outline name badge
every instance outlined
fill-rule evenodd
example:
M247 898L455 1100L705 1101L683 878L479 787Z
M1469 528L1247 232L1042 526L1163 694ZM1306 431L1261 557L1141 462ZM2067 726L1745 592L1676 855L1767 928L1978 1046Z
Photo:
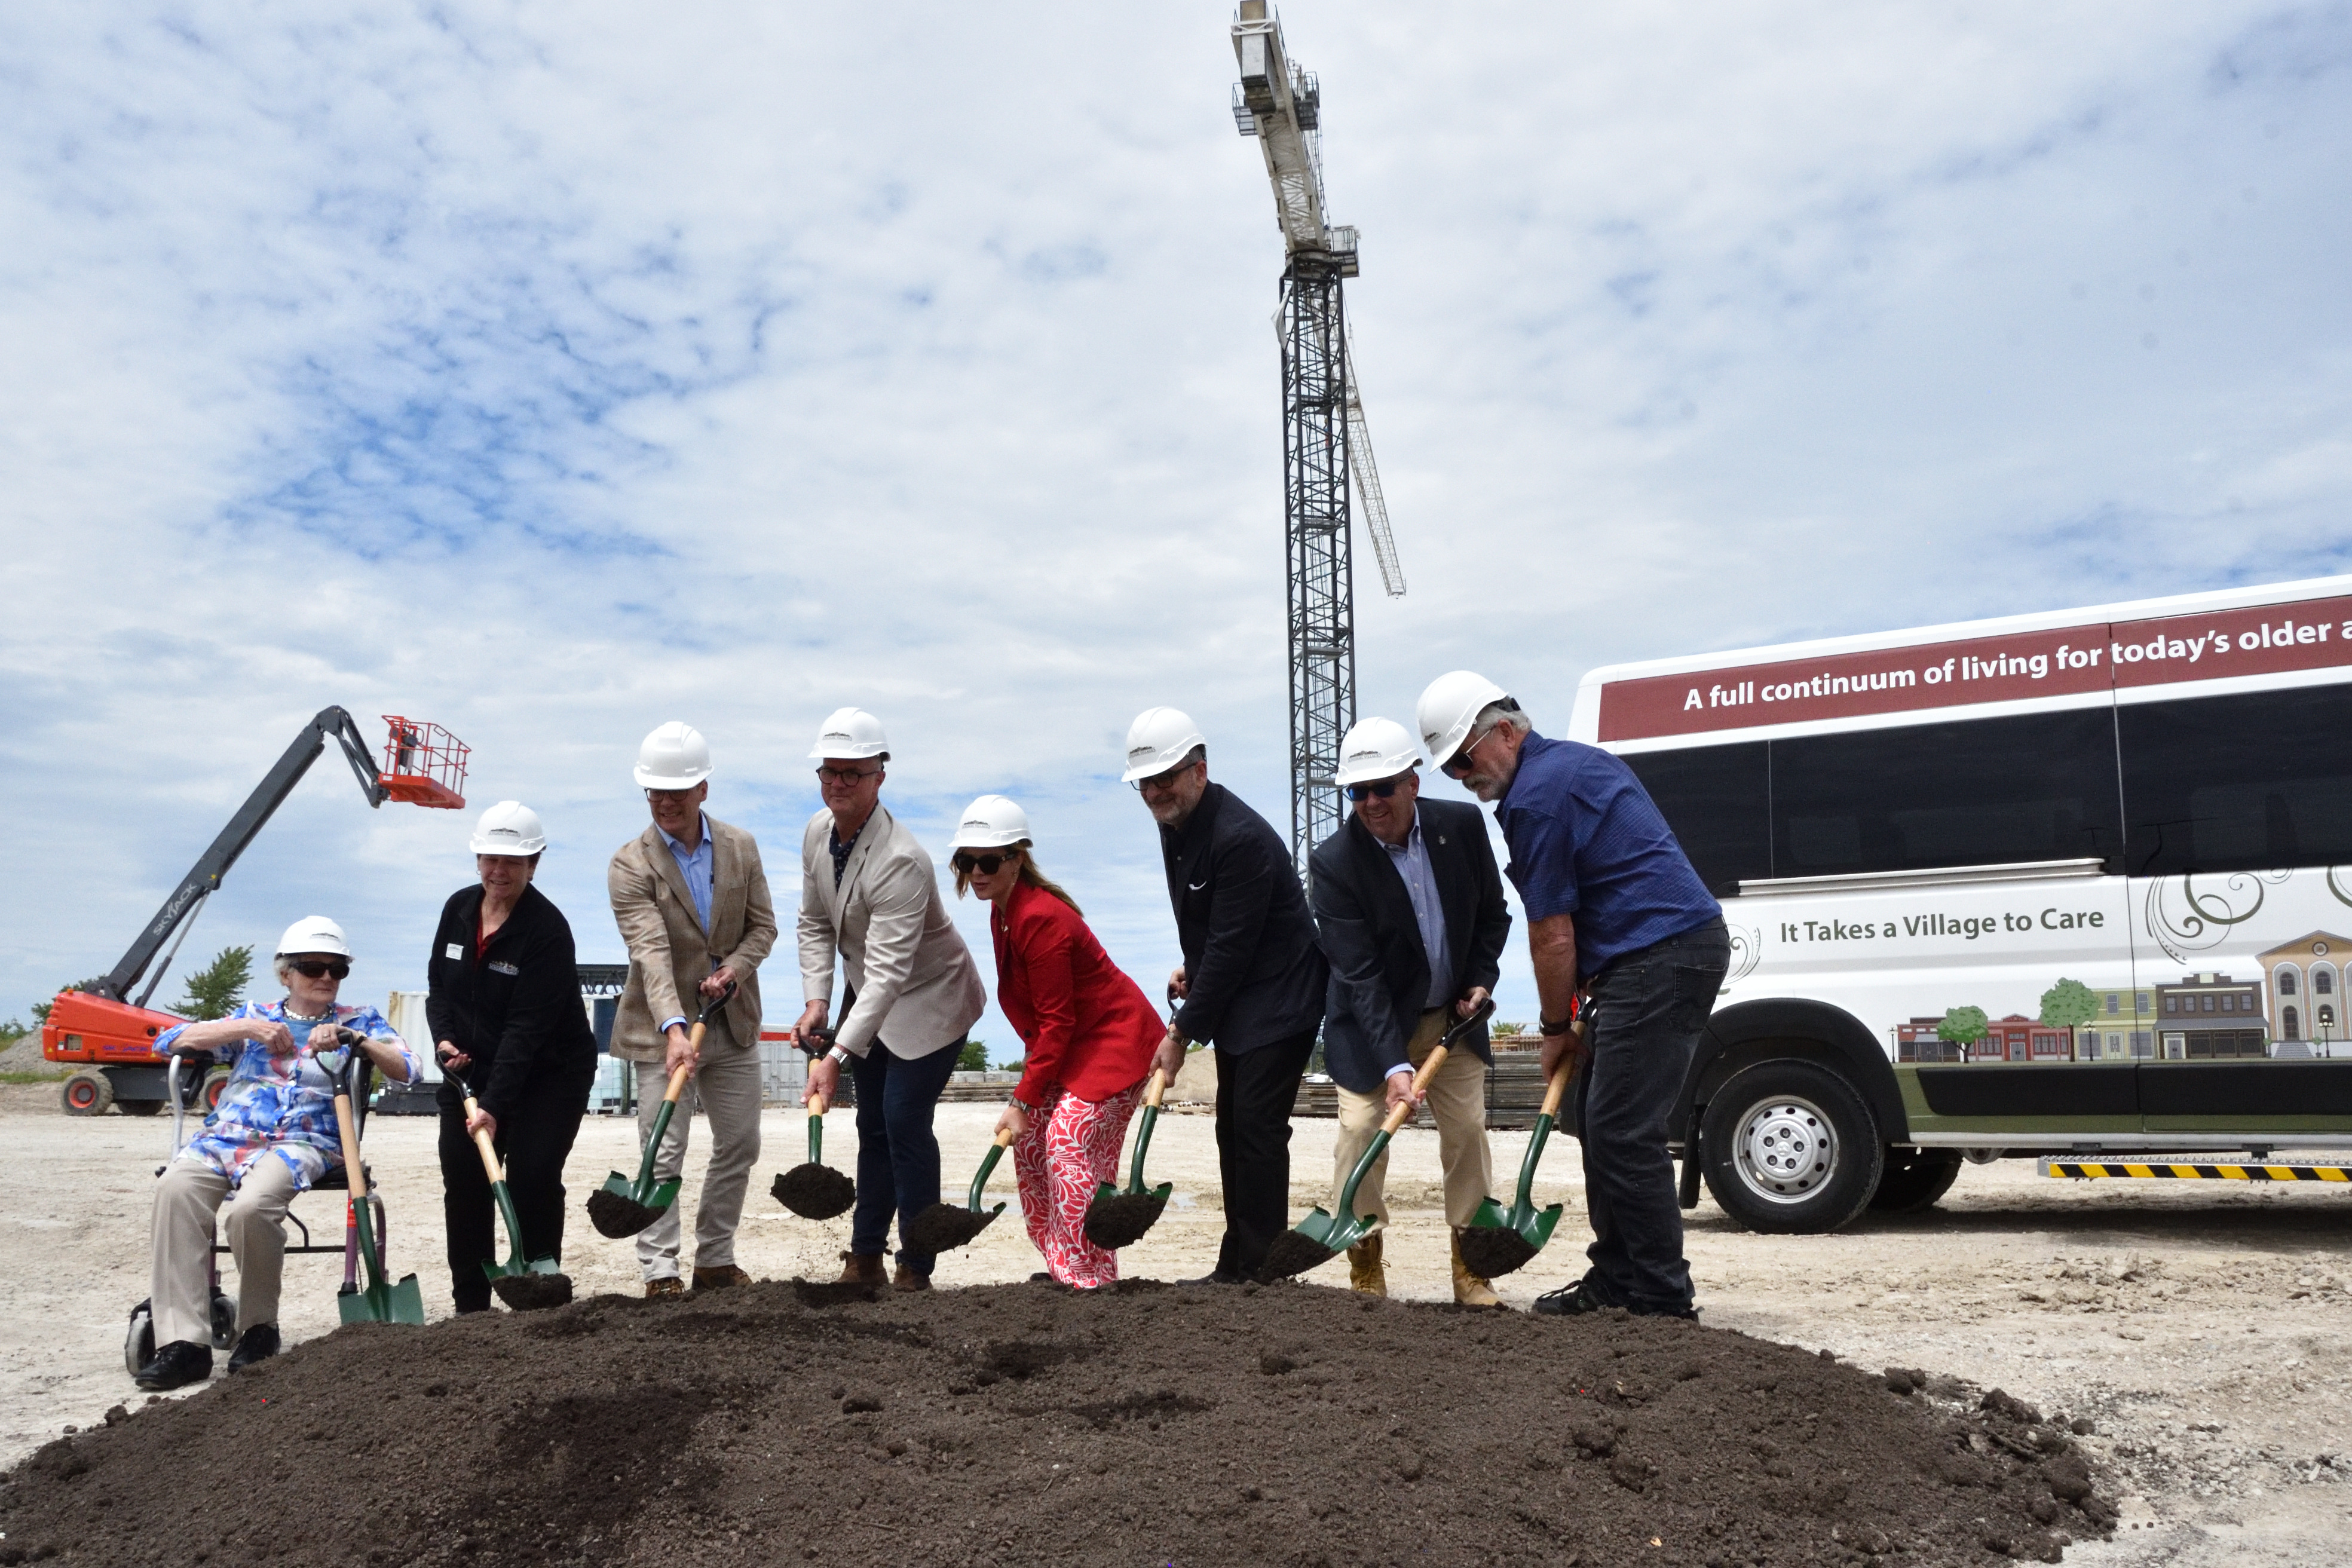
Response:
M519 969L515 964L503 961L493 961L487 966L493 972L510 976L519 975Z
M462 944L456 942L451 942L445 947L445 956L450 960L460 960L462 956Z

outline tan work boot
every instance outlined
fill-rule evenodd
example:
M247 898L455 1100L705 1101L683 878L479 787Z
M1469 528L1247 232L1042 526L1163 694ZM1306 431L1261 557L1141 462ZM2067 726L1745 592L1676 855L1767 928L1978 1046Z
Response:
M1385 1298L1387 1294L1384 1265L1382 1259L1383 1235L1376 1232L1347 1249L1349 1267L1349 1286L1352 1290L1372 1296Z
M929 1275L917 1273L901 1262L897 1266L892 1281L893 1289L901 1292L911 1292L928 1290L933 1288Z
M692 1271L692 1288L698 1291L754 1284L752 1277L738 1266L730 1264L706 1268L697 1265Z
M838 1283L880 1288L888 1282L881 1256L845 1252L840 1255L845 1267Z
M658 1300L680 1298L686 1293L685 1283L675 1275L646 1280L644 1289L646 1300Z
M1454 1296L1457 1304L1472 1310L1500 1310L1506 1305L1492 1290L1486 1279L1472 1272L1463 1258L1460 1247L1460 1232L1458 1228L1452 1233L1452 1268Z

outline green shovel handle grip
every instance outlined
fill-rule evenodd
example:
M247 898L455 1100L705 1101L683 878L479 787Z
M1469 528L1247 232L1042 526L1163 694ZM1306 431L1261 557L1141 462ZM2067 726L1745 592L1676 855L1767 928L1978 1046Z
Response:
M1000 1161L1004 1150L1014 1139L1010 1130L999 1131L980 1166L969 1191L968 1207L974 1212L980 1211L983 1191L991 1175Z

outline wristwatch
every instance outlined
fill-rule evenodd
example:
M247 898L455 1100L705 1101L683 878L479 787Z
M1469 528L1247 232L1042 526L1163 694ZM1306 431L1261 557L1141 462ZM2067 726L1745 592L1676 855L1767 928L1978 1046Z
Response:
M826 1058L839 1066L846 1066L852 1059L852 1055L844 1047L835 1043L825 1054Z
M1575 1020L1572 1013L1569 1018L1560 1020L1539 1019L1539 1034L1549 1037L1568 1034L1571 1029Z

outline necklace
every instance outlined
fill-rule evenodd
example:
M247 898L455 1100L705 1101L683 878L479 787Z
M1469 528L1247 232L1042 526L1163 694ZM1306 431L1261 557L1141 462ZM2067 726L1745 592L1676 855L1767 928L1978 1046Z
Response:
M283 1010L284 1020L293 1023L323 1023L332 1016L333 1009L317 1016L306 1016L293 1012L289 1006Z

